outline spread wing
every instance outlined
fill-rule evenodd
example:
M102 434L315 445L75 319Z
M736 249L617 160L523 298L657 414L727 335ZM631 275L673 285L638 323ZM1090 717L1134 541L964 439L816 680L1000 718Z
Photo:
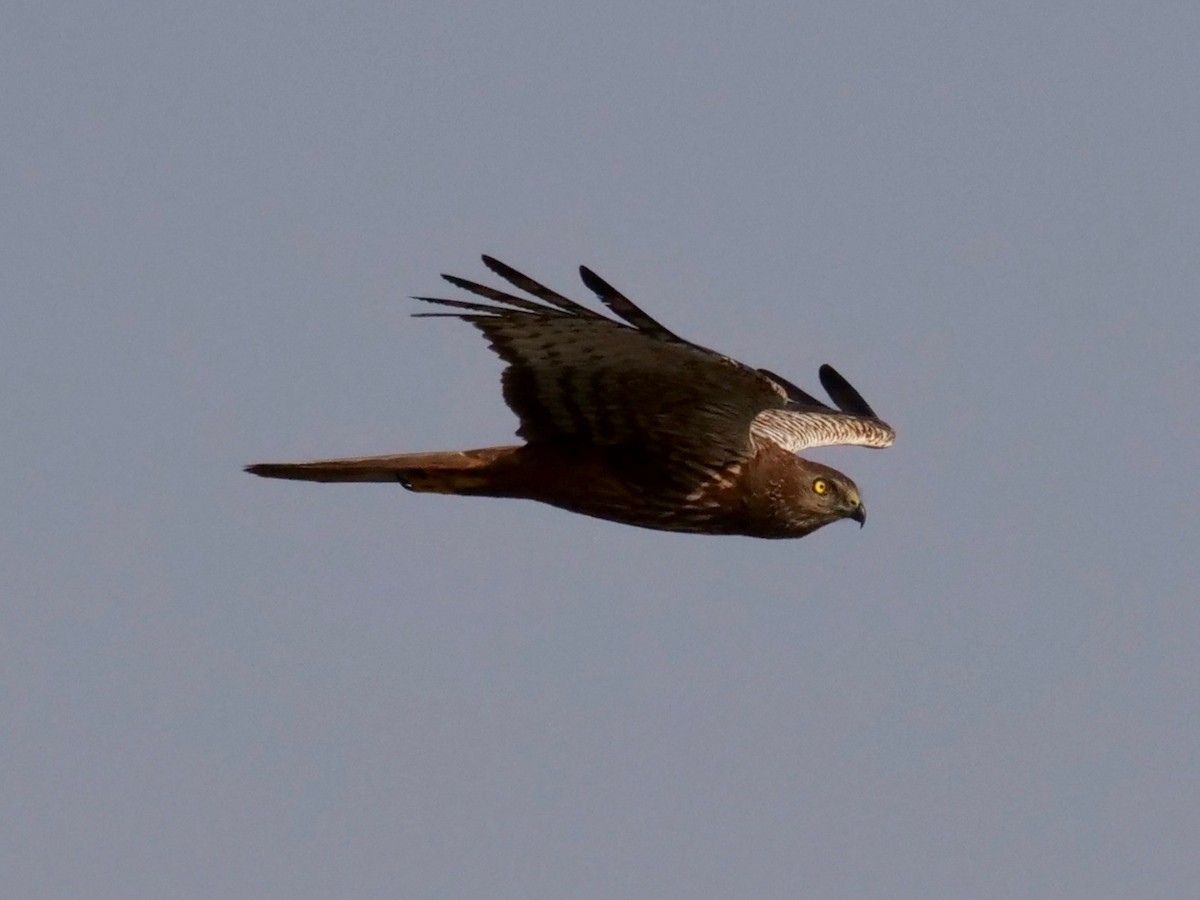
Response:
M450 283L492 303L423 297L414 298L458 310L452 313L424 313L419 316L451 315L469 322L485 334L492 348L509 364L502 375L503 397L521 421L517 434L529 442L568 440L606 448L645 448L647 458L660 457L673 467L691 473L685 480L706 479L731 462L746 458L753 450L749 426L764 409L783 409L788 403L786 390L766 374L674 335L588 268L580 268L583 281L622 322L583 307L489 256L482 259L490 269L536 301L453 276L442 276Z
M646 457L657 458L685 473L685 481L707 480L724 467L751 454L757 441L768 440L793 452L830 443L887 447L895 437L851 385L828 365L820 369L821 382L838 408L834 409L768 370L757 370L676 336L586 266L579 269L583 282L621 322L584 307L493 258L483 256L486 267L535 300L445 274L444 280L491 303L426 297L413 298L457 310L449 313L418 313L418 317L455 316L476 326L507 365L502 377L503 398L521 421L517 434L528 442L568 440L606 448L644 448Z

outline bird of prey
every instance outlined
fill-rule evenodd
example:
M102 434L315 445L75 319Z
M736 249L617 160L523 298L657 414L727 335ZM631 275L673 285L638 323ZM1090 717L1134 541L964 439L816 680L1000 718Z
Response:
M583 282L617 318L605 316L563 296L493 258L484 255L483 264L528 298L451 275L442 275L452 285L487 301L413 297L452 311L416 313L418 317L454 316L478 328L507 365L502 376L503 399L518 417L521 445L248 466L245 471L265 477L330 482L397 482L414 492L532 499L575 512L627 524L666 531L779 538L801 537L844 517L865 523L865 508L857 485L840 471L796 455L810 448L833 445L890 446L895 434L842 376L826 364L819 369L820 381L837 408L832 408L769 370L753 368L675 335L588 268L579 267Z

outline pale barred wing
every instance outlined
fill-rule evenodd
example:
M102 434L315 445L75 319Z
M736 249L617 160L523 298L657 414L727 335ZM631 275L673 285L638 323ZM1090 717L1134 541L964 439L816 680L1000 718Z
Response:
M443 276L456 286L490 300L492 304L424 297L415 298L456 309L461 312L422 315L453 315L471 323L485 334L492 348L509 364L502 377L504 400L521 420L517 434L529 442L569 439L600 447L637 447L658 458L688 482L711 477L716 470L751 453L750 425L763 410L784 407L788 401L785 389L763 373L675 336L592 272L580 269L585 282L623 322L615 321L577 304L488 256L483 262L513 285L537 298L541 303L452 276Z
M895 438L894 430L879 418L858 391L833 367L826 364L819 369L820 382L838 408L830 407L785 379L767 370L758 370L781 385L789 397L786 408L763 411L757 416L750 428L755 439L766 439L794 453L816 447L836 445L851 445L879 448L891 446Z
M829 409L805 409L786 408L766 410L757 415L751 425L751 432L755 439L768 440L794 453L817 447L839 445L851 445L885 449L893 444L895 437L893 429L879 418L865 417Z

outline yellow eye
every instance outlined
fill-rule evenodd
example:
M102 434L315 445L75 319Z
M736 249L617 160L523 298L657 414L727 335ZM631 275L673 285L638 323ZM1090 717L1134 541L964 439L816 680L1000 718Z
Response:
M822 495L826 493L828 489L828 482L824 479L818 478L812 483L812 488L815 493Z

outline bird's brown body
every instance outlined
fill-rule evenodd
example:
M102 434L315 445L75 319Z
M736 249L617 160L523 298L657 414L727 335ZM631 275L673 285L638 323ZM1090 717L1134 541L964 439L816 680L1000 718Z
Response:
M678 338L585 268L583 279L627 325L598 315L487 256L488 267L543 302L535 302L448 275L446 280L496 303L417 298L466 311L451 313L477 326L509 365L503 376L504 398L518 415L525 444L478 449L253 465L246 471L266 477L331 482L398 482L414 492L531 499L585 515L658 530L771 538L800 537L841 518L866 521L857 486L841 472L795 455L800 448L841 443L878 447L890 445L894 435L850 385L827 365L821 368L821 381L840 408L834 410L775 374L750 368Z
M824 513L797 499L809 495L814 479L838 477L835 469L797 457L775 446L766 446L745 462L734 464L720 477L696 486L694 500L663 503L655 487L653 466L624 454L584 445L548 444L511 446L285 464L258 464L247 471L266 477L325 482L398 482L413 492L535 500L576 513L656 530L772 538L797 538L846 515L842 512ZM850 517L866 518L855 488L849 504L858 508Z

